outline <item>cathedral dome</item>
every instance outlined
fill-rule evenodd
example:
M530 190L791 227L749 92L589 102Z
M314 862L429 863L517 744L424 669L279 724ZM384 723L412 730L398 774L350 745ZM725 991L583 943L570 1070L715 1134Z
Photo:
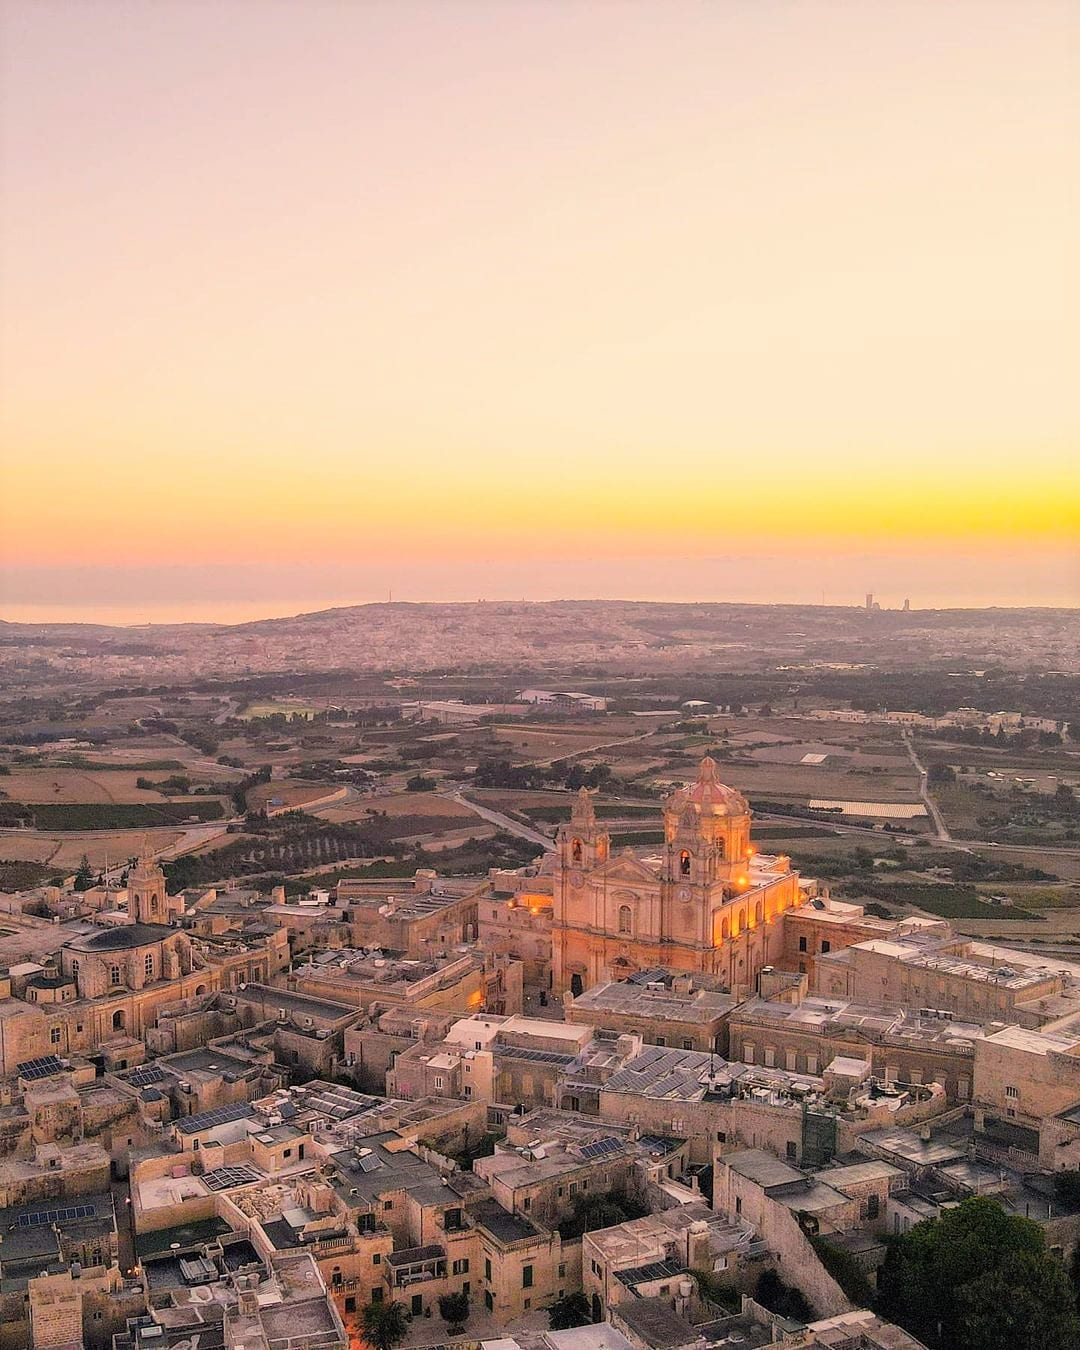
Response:
M705 757L701 763L696 783L677 791L667 799L666 811L682 814L688 809L701 816L720 817L737 817L749 815L749 806L745 798L736 790L722 783L718 777L717 764L711 757Z

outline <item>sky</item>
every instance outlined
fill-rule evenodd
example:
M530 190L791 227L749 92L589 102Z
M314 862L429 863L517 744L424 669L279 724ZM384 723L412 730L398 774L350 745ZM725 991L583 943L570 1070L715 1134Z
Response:
M712 0L335 0L3 0L0 71L0 618L36 620L242 619L365 600L598 597L859 603L870 589L887 605L1080 604L1079 6L1074 3Z

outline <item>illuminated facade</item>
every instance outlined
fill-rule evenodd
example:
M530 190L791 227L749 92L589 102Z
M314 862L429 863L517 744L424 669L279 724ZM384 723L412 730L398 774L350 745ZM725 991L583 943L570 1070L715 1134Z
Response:
M750 810L744 797L719 781L715 761L705 758L695 783L672 794L663 804L664 842L660 856L642 858L628 849L612 854L609 834L598 824L588 792L579 793L570 821L558 831L553 916L553 983L556 991L577 994L597 982L625 978L637 971L662 966L719 975L734 992L752 988L762 967L782 958L784 944L779 916L809 899L787 857L761 856L750 842Z

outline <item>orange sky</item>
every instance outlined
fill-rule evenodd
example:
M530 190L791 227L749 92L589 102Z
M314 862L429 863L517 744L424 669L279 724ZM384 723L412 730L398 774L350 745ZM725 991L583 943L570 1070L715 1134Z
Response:
M503 593L572 594L585 568L599 594L690 593L695 560L731 559L702 584L711 598L795 599L840 587L852 558L851 601L883 575L937 603L1080 603L1077 280L1080 11L1073 3L748 3L713 1L296 4L6 0L3 57L0 359L4 381L0 617L176 617L378 597L399 568L412 599Z

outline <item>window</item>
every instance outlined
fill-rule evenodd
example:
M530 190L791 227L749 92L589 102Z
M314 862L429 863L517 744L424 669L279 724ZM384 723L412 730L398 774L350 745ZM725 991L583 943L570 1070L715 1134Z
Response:
M717 1131L716 1136L717 1142L726 1143L726 1131Z
M531 1209L531 1197L525 1197L523 1203L523 1207L526 1212Z
M764 1065L767 1067L775 1067L775 1048L772 1046L766 1046L764 1049Z
M372 1288L371 1293L371 1301L374 1303L381 1303L383 1300L383 1289L377 1286Z
M76 1024L76 1033L83 1033L84 1029L84 1024L80 1022Z
M152 980L154 975L154 959L152 953L147 953L144 960L144 969L146 981Z
M797 1156L797 1144L793 1141L788 1141L786 1144L786 1155L788 1159L795 1159Z
M680 875L688 877L691 873L691 855L688 851L684 850L680 854L679 865Z
M558 1267L558 1277L561 1279L565 1277L566 1271L566 1263L560 1263Z
M526 1311L532 1308L531 1298L525 1298L523 1302L523 1307Z
M683 1039L682 1044L682 1048L685 1050L693 1050L693 1044L692 1040L688 1039Z
M119 965L114 964L110 966L110 984L115 985L119 985L121 981L121 969Z
M384 1200L383 1207L384 1211L388 1211L392 1209L394 1203L392 1199Z
M799 939L798 950L803 953L807 952L808 949L806 936L800 936Z
M484 1269L484 1276L485 1280L490 1281L492 1277L492 1268L490 1258L485 1258Z
M591 1270L593 1275L599 1277L601 1274L601 1267L597 1261L591 1259Z
M472 1089L470 1085L465 1085L463 1089L463 1093L465 1098L467 1099L471 1098L472 1093Z
M828 940L823 940L821 944L821 951L823 955L831 951L831 942Z
M1019 1099L1019 1090L1016 1086L1008 1085L1005 1088L1005 1097L1012 1099Z
M50 1030L50 1043L57 1046L61 1040L61 1028L58 1026L53 1026Z
M292 1156L292 1148L286 1148L283 1152L283 1157L288 1158Z
M463 1258L454 1261L452 1264L452 1275L469 1274L469 1258Z
M381 1265L381 1253L375 1252L372 1257L372 1265Z
M125 1026L125 1015L123 1010L117 1010L113 1013L112 1020L112 1026L114 1030L123 1030Z
M632 913L629 905L620 905L618 912L618 932L630 934L632 930Z
M522 1267L522 1288L529 1288L533 1287L534 1281L534 1269L533 1265L529 1264Z
M583 847L580 839L575 838L572 842L572 846L571 850L572 860L576 863L581 863L583 855Z
M659 1047L666 1047L666 1038L658 1036L655 1043Z
M77 977L79 970L79 960L76 958L72 958L70 965L70 969L72 977Z
M445 1083L444 1077L440 1076L436 1076L434 1081L435 1091L442 1091L444 1087Z
M871 1194L866 1201L866 1215L867 1219L873 1220L878 1218L880 1210L880 1201L879 1196L875 1194Z
M738 1196L736 1198L735 1205L736 1213L741 1213L742 1209L742 1198Z

